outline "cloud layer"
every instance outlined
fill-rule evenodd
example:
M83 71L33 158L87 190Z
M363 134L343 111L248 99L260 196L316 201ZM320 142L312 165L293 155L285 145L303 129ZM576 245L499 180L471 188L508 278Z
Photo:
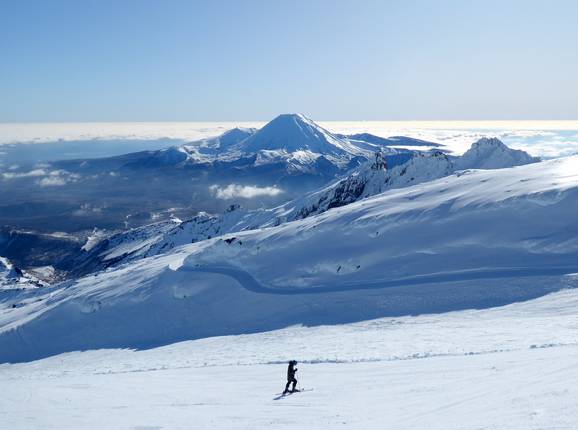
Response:
M442 143L457 155L466 151L474 141L481 137L494 136L503 139L506 144L515 148L525 150L533 155L551 157L567 155L576 152L578 144L578 121L320 121L320 125L335 133L350 134L366 132L385 137L401 135ZM189 142L215 136L234 127L262 127L265 122L236 122L184 123L90 123L46 124L0 124L0 144L21 142L42 143L50 142L85 141L87 145L98 145L100 140L118 140L118 144L122 146L123 140L138 140L173 139Z
M261 196L275 196L280 194L284 191L274 186L263 187L234 184L230 184L224 188L216 185L208 187L215 198L226 200L237 198L243 198L248 199Z
M15 172L11 171L2 173L0 175L4 180L8 180L26 178L39 178L36 182L40 187L62 186L72 182L76 182L80 179L80 175L69 172L65 170L54 170L50 171L44 168L39 168L24 172Z

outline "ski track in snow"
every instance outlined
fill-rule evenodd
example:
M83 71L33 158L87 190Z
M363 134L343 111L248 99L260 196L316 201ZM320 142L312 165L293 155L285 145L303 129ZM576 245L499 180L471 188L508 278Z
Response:
M4 428L111 429L216 429L303 428L416 429L575 429L578 425L575 405L578 398L578 376L576 330L578 326L578 289L558 292L538 299L497 308L412 317L388 318L338 326L300 327L250 335L218 337L185 342L147 351L103 350L69 353L34 362L0 366L0 419ZM285 384L286 359L298 358L298 378L302 388L313 389L274 400Z
M285 286L281 288L265 286L255 279L252 275L245 271L231 266L209 266L202 267L183 266L178 270L201 273L214 273L228 276L234 279L247 290L255 293L288 295L307 294L317 294L369 289L378 289L405 286L418 285L487 279L497 279L520 278L563 275L570 275L578 272L578 267L502 267L471 270L422 275L397 279L380 279L364 280L343 283L339 285L320 285L308 288Z

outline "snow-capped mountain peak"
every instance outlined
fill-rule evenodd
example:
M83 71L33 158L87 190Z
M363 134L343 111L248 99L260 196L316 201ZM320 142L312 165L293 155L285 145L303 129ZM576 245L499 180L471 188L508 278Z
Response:
M497 138L493 137L489 138L485 137L474 142L469 150L465 152L456 163L457 169L468 169L472 168L485 169L493 169L509 167L532 163L539 160L531 156L523 151L510 148Z
M498 148L507 149L508 147L499 139L495 137L482 137L472 144L472 149L475 148Z
M226 149L244 140L255 133L256 129L251 128L247 128L235 127L235 128L228 130L223 133L218 137L219 147L221 150Z
M300 151L308 151L324 155L344 155L348 153L356 153L360 151L344 139L340 138L321 127L308 118L300 114L283 114L276 117L257 132L241 143L243 151L253 153L265 150L283 150L289 153Z

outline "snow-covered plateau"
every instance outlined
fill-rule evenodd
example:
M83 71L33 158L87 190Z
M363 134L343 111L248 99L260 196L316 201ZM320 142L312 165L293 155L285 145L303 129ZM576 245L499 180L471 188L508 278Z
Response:
M542 161L507 147L497 139L479 139L460 157L437 149L411 152L411 158L396 164L388 145L334 135L299 115L280 116L261 130L238 130L200 144L206 156L217 157L222 145L229 154L246 150L308 164L320 153L340 164L360 151L369 158L324 187L271 209L245 210L235 205L219 216L202 213L189 220L172 219L107 237L96 229L74 263L85 270L51 285L31 284L31 276L0 259L0 426L12 429L47 428L64 429L315 428L404 429L578 429L574 405L578 399L578 338L578 155ZM281 396L288 359L299 360L297 377L303 392ZM182 147L159 155L189 159L195 152ZM279 134L289 135L294 146L279 138Z

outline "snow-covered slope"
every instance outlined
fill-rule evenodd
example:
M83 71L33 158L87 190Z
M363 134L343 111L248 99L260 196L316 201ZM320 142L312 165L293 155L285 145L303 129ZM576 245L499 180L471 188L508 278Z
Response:
M225 132L218 136L201 140L184 145L183 148L190 154L192 158L198 161L203 161L207 162L219 154L223 154L227 153L241 142L254 134L258 130L251 128L244 128L236 127Z
M243 141L240 145L244 151L253 153L261 151L284 151L290 153L301 151L329 156L362 155L361 151L345 139L340 138L321 127L308 118L300 114L282 114L274 119L253 135Z
M32 288L37 288L46 284L29 274L24 272L15 266L6 259L0 256L0 292L8 290L16 290Z
M301 198L296 199L283 205L282 210L276 209L277 219L284 221L305 218L314 214L322 213L332 208L346 205L364 198L376 195L388 189L404 187L447 176L455 171L454 165L449 156L439 151L433 151L429 153L420 153L405 163L388 169L381 155L376 154L376 160L365 164L345 178L337 181L319 191L310 193Z
M254 157L255 165L286 163L296 171L305 166L314 166L320 157L331 163L341 166L346 165L357 157L368 158L377 150L382 150L387 154L410 153L412 151L396 150L387 146L437 146L437 144L404 137L396 137L385 139L367 134L355 136L348 136L333 134L302 114L282 114L272 120L259 130L253 129L234 128L216 137L186 144L181 147L170 148L163 150L149 152L158 163L164 161L168 164L183 162L188 153L188 161L195 163L203 162L207 163L215 161L228 162L242 158ZM173 158L168 158L168 154L173 154ZM144 163L140 158L138 163Z
M576 356L578 352L575 332L578 315L578 289L559 292L534 300L498 308L406 317L386 318L346 325L311 327L292 327L272 332L189 341L150 350L101 350L69 353L35 362L0 366L2 425L13 430L54 427L63 430L115 428L130 429L186 429L191 428L232 429L343 428L409 430L426 428L431 430L508 429L515 430L576 429L578 424L575 406L578 396ZM286 361L297 358L299 385L307 391L280 398L279 394L285 383Z
M521 165L538 161L523 152L510 149L498 141L491 139L483 139L474 143L469 151L462 157L451 157L438 150L415 154L405 163L388 167L387 160L381 151L374 154L375 158L356 169L347 176L317 191L312 192L272 209L248 211L235 207L223 214L212 216L203 213L178 225L171 223L147 226L127 232L120 233L101 243L99 247L88 254L81 256L83 264L76 263L76 273L85 273L126 261L165 252L177 246L213 237L222 234L262 227L271 227L285 222L301 219L375 195L390 189L401 188L447 176L467 165L471 168L494 168Z
M454 157L437 150L417 154L404 164L389 168L378 153L375 160L365 164L345 178L335 182L319 191L310 193L302 198L283 205L284 210L276 210L282 220L293 220L324 212L329 209L345 205L364 198L378 194L386 190L405 187L429 181L447 176L456 171L467 169L496 169L523 165L540 161L521 151L509 148L497 139L488 139L484 138L473 143L471 148L462 157Z
M190 219L183 221L174 220L152 224L122 232L104 238L79 255L72 257L69 264L74 267L71 271L72 275L86 274L138 259L165 253L178 246L184 245L215 237L230 232L246 229L252 224L254 212L245 210L236 205L231 205L227 211L216 216L202 212Z
M242 128L236 127L221 134L216 140L220 151L225 151L245 140L256 133L258 129L250 128Z
M310 325L343 323L387 316L492 306L530 298L565 287L575 282L570 274L578 271L578 156L505 169L459 172L445 178L405 188L395 189L315 216L270 228L236 233L174 248L171 252L155 256L49 289L46 293L27 294L1 302L0 325L0 360L24 360L70 350L109 347L151 347L186 339L269 330L300 323Z

